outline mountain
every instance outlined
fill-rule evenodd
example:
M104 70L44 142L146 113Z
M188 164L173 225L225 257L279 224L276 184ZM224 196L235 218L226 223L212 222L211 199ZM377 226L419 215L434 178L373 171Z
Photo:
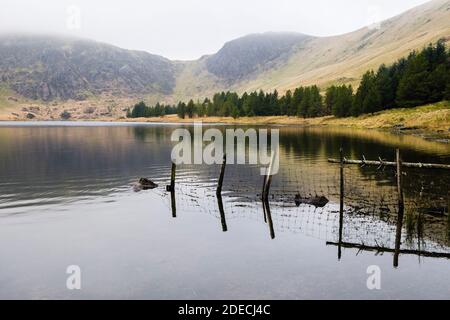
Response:
M302 85L317 84L323 89L332 84L350 84L357 86L363 73L370 69L375 69L383 63L388 64L409 53L441 38L450 40L450 0L433 0L397 16L382 22L378 26L366 27L351 33L330 37L316 37L295 33L266 33L249 35L226 43L217 53L192 61L171 61L162 57L144 52L121 49L111 45L83 39L24 35L0 35L0 110L3 102L15 105L14 101L23 97L45 102L55 100L82 100L107 95L109 99L127 98L131 101L144 98L150 102L162 101L174 103L180 100L201 99L221 90L231 90L239 92L258 90L277 90L281 93Z
M281 93L299 86L316 84L323 88L333 84L350 84L357 86L363 73L370 69L377 69L382 63L389 64L400 58L406 56L413 50L420 49L428 44L443 38L448 41L450 37L450 0L433 0L374 26L362 28L354 32L342 35L329 37L313 37L298 35L298 42L291 45L284 53L281 59L269 59L265 61L258 61L256 70L233 78L225 71L218 72L210 67L211 61L219 60L216 56L228 58L226 63L221 63L221 70L239 65L250 59L240 58L239 54L229 54L229 52L239 52L228 47L240 47L245 43L248 51L255 47L254 43L245 37L231 42L225 46L216 54L185 65L183 71L177 77L177 85L174 91L176 97L190 97L201 98L202 94L209 93L219 90L231 90L239 92L258 90L272 90L277 89ZM262 34L258 37L277 37L281 34ZM220 61L226 60L221 57Z
M144 52L121 49L110 45L83 39L43 36L21 35L2 35L0 39L0 74L2 83L24 97L47 101L57 99L83 99L87 96L108 92L118 95L129 95L139 93L157 93L170 94L175 82L173 67L171 62L164 58Z
M301 44L306 42L312 38L312 37L296 33L275 33L256 34L249 35L226 43L220 51L206 59L206 67L208 71L216 76L224 79L230 83L233 83L247 78L256 72L265 70L269 70L276 65L277 61L285 61L292 54L294 49Z
M412 50L420 49L428 44L443 38L448 41L450 37L450 0L434 0L412 9L402 14L382 22L378 26L366 27L351 33L338 36L318 38L312 40L292 54L287 62L278 68L262 73L253 81L239 84L239 90L266 89L276 88L281 91L294 88L301 84L306 85L317 84L323 88L335 83L349 83L357 86L363 73L370 69L376 69L383 63L388 64L393 62L399 58L407 56Z

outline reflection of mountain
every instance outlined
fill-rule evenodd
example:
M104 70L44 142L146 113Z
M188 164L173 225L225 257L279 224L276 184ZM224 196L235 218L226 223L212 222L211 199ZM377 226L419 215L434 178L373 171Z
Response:
M149 177L161 186L154 192L163 192L170 179L170 156L172 144L169 137L176 126L154 125L136 126L50 126L6 127L0 128L0 207L2 211L12 213L25 211L36 205L76 201L87 198L93 201L100 195L113 195L131 189L130 184L137 181L139 177ZM378 132L359 134L353 130L350 136L347 130L286 128L280 127L280 173L274 177L271 189L272 214L276 230L298 231L313 235L328 234L325 240L334 240L336 224L336 207L339 199L338 166L327 162L327 157L337 157L340 144L344 145L346 155L365 155L369 158L385 157L391 159L393 154L392 142L385 144L378 141ZM364 241L379 239L379 232L389 234L395 224L396 202L395 178L391 169L380 170L347 166L345 170L346 205L360 210L358 215L349 215L346 223L354 226L347 232L356 238L346 238L356 240L366 234ZM422 238L432 240L437 244L448 245L446 220L443 216L429 214L429 209L444 208L450 183L450 175L446 172L434 172L425 170L406 170L405 185L406 211L405 229L412 235L421 230ZM227 220L236 217L262 219L262 207L259 201L263 180L257 166L228 165L226 169L223 196L224 209L227 214ZM215 191L220 166L182 165L177 168L177 191L178 215L183 215L183 210L204 211L218 213ZM383 133L383 139L387 138L400 143L405 159L412 161L447 162L441 144L429 142L417 146L414 137L400 137ZM326 197L331 201L323 211L306 205L296 208L294 198L298 191L302 197L318 195ZM427 209L421 215L417 216L418 209ZM382 241L390 242L392 238L386 238ZM220 130L227 128L221 125Z
M165 167L160 165L170 160L170 146L162 143L162 137L171 134L165 129L152 131L145 142L135 138L135 133L140 129L129 127L29 127L25 128L0 128L1 143L2 147L0 153L0 167L1 177L0 192L3 196L3 205L7 205L4 199L8 195L7 200L22 200L40 198L51 200L60 197L82 197L95 196L112 192L117 188L121 188L140 177L150 173L158 177L164 175ZM146 147L151 140L153 148L158 148L159 152L153 152L154 149Z

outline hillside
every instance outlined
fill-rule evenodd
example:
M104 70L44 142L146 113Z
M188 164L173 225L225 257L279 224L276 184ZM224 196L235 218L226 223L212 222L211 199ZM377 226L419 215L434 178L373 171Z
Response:
M183 100L211 97L215 92L231 90L239 93L262 89L270 92L276 89L282 94L287 90L303 85L317 84L323 89L332 84L350 84L357 86L363 73L384 63L388 64L409 53L441 38L450 40L450 0L434 0L381 23L379 29L363 28L352 33L331 37L314 37L296 33L266 33L249 35L226 43L216 54L205 56L195 61L172 61L146 52L127 50L106 44L84 39L29 35L0 35L0 112L4 118L21 119L25 118L31 106L46 110L35 115L39 117L58 118L62 111L70 109L71 113L93 118L124 115L126 107L141 99L153 103L157 101L172 103ZM92 104L97 111L82 112Z
M378 29L373 29L366 27L351 33L332 37L307 37L291 47L287 55L282 59L275 59L260 65L258 71L247 75L246 79L240 78L231 83L227 77L216 73L209 72L208 60L215 60L216 55L224 55L223 51L229 51L226 44L217 54L194 62L187 63L177 78L177 85L174 92L177 97L202 97L205 91L209 93L220 90L231 90L239 92L250 91L262 89L269 91L276 89L282 93L299 86L317 84L323 88L331 84L351 84L357 86L363 73L370 69L376 69L379 65L391 63L409 53L441 38L450 39L450 0L434 0L381 23ZM241 63L237 54L229 64Z
M3 87L8 87L24 97L36 100L48 101L58 99L64 100L69 99L82 100L92 95L98 95L106 92L119 96L124 96L139 93L151 94L156 93L170 94L175 81L171 62L167 59L144 52L125 50L110 45L82 39L24 35L1 35L0 40L0 67L1 83Z
M269 70L276 66L278 62L285 62L293 52L296 47L312 39L312 37L296 33L265 33L263 34L252 34L226 43L220 51L206 59L206 67L208 71L216 76L225 80L230 83L235 83L250 77L255 73L259 71Z
M293 88L301 84L307 85L317 84L323 87L336 83L357 85L363 73L370 69L377 69L382 63L389 64L399 58L406 56L413 50L418 49L441 38L450 39L450 0L434 0L381 23L379 29L364 28L351 33L340 36L323 38L318 38L312 41L305 48L300 48L291 57L287 63L280 68L272 70L261 75L254 81L238 85L241 90L249 90L257 88L268 89L275 87L282 91Z

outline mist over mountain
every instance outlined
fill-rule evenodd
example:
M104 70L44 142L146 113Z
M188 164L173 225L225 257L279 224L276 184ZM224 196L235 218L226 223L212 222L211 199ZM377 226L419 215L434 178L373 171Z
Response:
M106 91L116 95L125 95L137 93L155 93L170 94L175 82L173 67L169 60L146 52L125 50L114 46L93 41L81 39L46 36L16 35L1 35L0 40L0 73L2 84L6 85L24 97L46 101L56 99L82 99L87 96L99 94Z
M276 89L281 92L303 85L317 84L322 88L337 83L358 85L361 75L369 69L376 69L382 63L388 64L416 49L442 38L450 40L450 0L433 0L370 28L363 28L354 32L334 37L313 37L298 33L272 32L248 35L226 43L217 53L194 61L174 61L145 52L122 49L111 45L89 40L56 36L0 35L0 89L5 88L24 98L45 101L73 99L82 100L105 94L119 97L150 98L172 102L189 99L200 99L220 90L233 90L239 92L262 89L270 91Z

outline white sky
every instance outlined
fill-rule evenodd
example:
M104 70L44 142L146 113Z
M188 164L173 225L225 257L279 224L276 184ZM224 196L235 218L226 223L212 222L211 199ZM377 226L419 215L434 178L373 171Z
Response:
M199 58L201 55L213 53L220 49L226 41L251 33L271 31L292 31L319 36L332 35L350 32L369 24L391 17L417 5L427 2L426 0L199 0L37 0L0 0L0 32L18 32L65 33L109 43L125 48L143 50L169 58L186 60Z

